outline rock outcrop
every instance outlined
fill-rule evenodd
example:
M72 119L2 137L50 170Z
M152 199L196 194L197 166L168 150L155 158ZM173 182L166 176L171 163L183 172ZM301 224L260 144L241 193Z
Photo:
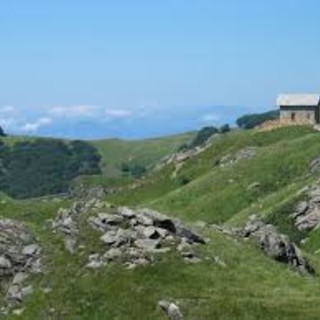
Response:
M74 254L79 246L78 240L80 232L79 221L82 215L86 218L89 225L101 234L100 240L106 250L102 253L96 253L92 252L88 258L87 267L92 269L101 267L111 262L118 262L129 268L134 268L139 265L147 265L155 263L155 255L165 253L172 250L176 250L183 257L186 262L195 263L201 261L201 259L196 252L195 245L200 244L205 244L205 240L199 235L179 221L170 218L156 211L148 209L133 209L126 207L122 207L114 208L107 203L97 199L93 199L87 202L78 202L74 204L68 209L60 209L56 217L51 224L54 231L60 233L64 238L66 250Z
M278 233L275 227L269 224L266 224L259 220L257 220L255 216L252 216L247 224L243 229L235 231L236 234L246 238L250 238L254 240L266 254L274 259L274 260L291 265L294 269L304 274L314 274L314 270L312 266L308 263L307 259L303 256L300 250L296 244L290 241L288 237L282 234Z
M295 225L300 231L303 230L311 231L311 230L319 227L320 223L320 186L318 182L306 191L306 200L301 201L296 207L295 212L291 215L295 221Z
M158 302L158 306L164 311L170 320L183 320L183 316L181 312L179 307L173 302L171 302L166 300L162 300Z
M229 166L234 164L240 161L241 160L247 160L251 159L256 156L257 150L259 148L255 147L247 147L245 148L240 150L234 154L228 154L221 158L219 162L218 160L218 165L221 167Z
M156 211L148 209L131 209L127 207L118 207L111 212L101 212L93 216L89 217L88 221L91 226L102 233L100 240L105 244L107 251L102 255L96 255L93 262L89 261L87 267L94 267L102 266L112 261L117 261L122 263L129 268L133 268L139 265L146 265L154 263L156 254L162 254L172 250L177 250L186 261L194 263L202 260L196 255L193 249L195 244L204 244L205 240L200 236L180 223Z
M33 289L31 286L26 283L30 274L42 273L41 253L41 249L32 233L27 228L24 224L19 222L8 219L0 219L0 283L5 295L7 305L2 307L2 312L4 312L14 305L21 303L26 296L32 293Z

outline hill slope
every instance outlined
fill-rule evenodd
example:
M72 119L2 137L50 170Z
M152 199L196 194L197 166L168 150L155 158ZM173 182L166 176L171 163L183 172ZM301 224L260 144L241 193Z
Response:
M173 152L183 144L190 142L194 136L196 132L191 132L182 134L158 138L139 140L127 140L111 139L92 141L91 143L98 149L102 159L101 165L103 173L107 177L118 177L121 173L121 163L129 163L140 164L147 167L154 165L163 157Z
M101 232L92 229L87 220L93 214L88 208L93 199L80 199L87 209L82 212L72 206L78 223L69 219L66 210L58 213L68 221L62 226L75 231L77 243L73 254L65 250L65 244L60 234L53 232L51 227L46 221L55 217L59 207L69 207L75 199L38 199L19 201L3 198L0 202L2 216L25 221L37 237L43 249L43 258L46 272L30 279L35 291L18 308L23 308L22 319L168 319L156 304L161 299L173 299L179 306L186 319L317 319L320 312L319 298L320 292L320 281L318 276L320 268L319 245L320 234L318 230L297 230L292 215L297 204L305 197L302 191L308 185L317 183L320 173L316 160L320 155L320 133L306 127L290 127L269 132L245 131L232 132L214 139L212 145L204 151L182 162L173 162L159 170L150 172L146 178L122 188L118 194L108 195L106 199L114 205L126 205L155 208L171 216L177 216L188 226L207 239L207 244L197 247L196 251L201 259L198 263L187 263L174 249L155 257L154 265L138 266L132 270L114 261L91 270L85 267L91 254L104 254L107 247L101 240ZM255 243L221 231L210 224L217 223L223 228L242 227L253 213L266 223L271 223L280 231L286 234L299 245L316 271L316 276L303 276L286 264L275 261L265 254ZM115 207L100 200L94 207L103 219L111 219L111 236L118 221L114 214ZM124 223L121 219L120 228L134 228L139 222ZM18 318L10 312L6 318L11 319Z

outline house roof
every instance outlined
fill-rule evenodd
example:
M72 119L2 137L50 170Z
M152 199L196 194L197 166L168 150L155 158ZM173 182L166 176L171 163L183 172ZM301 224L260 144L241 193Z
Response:
M320 103L320 94L282 94L278 96L277 101L277 106L318 106Z

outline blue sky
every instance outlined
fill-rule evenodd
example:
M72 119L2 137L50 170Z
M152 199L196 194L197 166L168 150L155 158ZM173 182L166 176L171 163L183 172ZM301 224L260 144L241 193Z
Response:
M247 112L257 112L274 108L276 95L281 92L320 92L320 21L318 15L320 4L319 0L195 0L57 0L53 1L29 0L0 1L0 123L9 133L91 138L114 137L138 138L179 132L211 124L217 125L233 121L237 116Z

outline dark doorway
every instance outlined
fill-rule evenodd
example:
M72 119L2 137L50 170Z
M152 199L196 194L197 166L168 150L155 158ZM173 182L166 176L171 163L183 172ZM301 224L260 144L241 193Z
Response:
M292 113L291 114L291 121L295 121L296 119L296 113L294 112Z

